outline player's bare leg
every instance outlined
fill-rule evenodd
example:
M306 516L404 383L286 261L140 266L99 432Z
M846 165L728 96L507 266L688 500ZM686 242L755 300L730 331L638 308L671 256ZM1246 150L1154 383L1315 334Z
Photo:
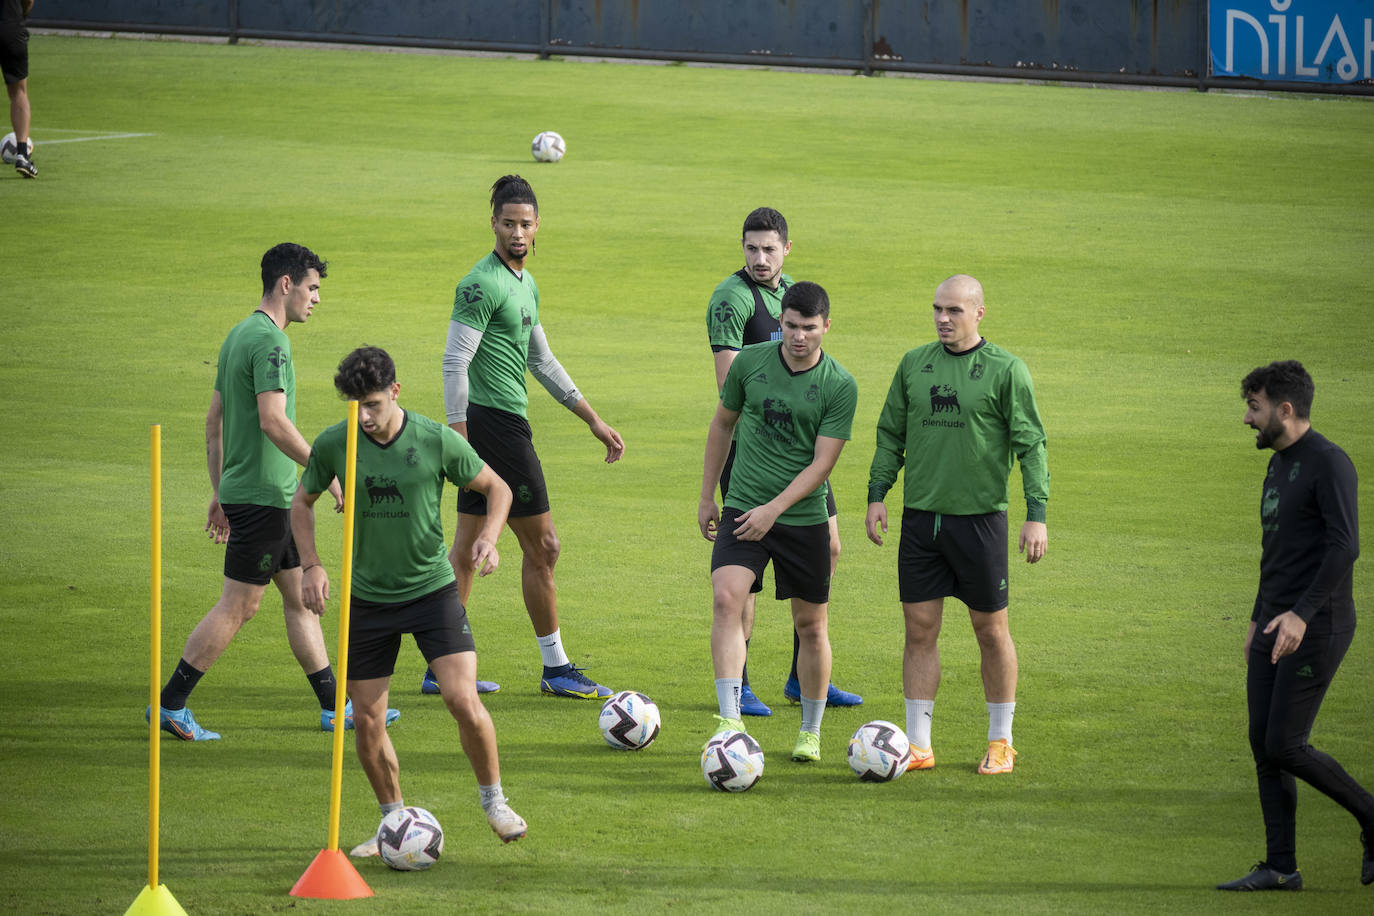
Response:
M445 704L458 725L461 745L477 779L482 807L492 829L503 842L510 842L526 835L527 823L509 807L501 787L498 750L494 725L476 690L477 657L475 652L465 651L441 656L432 660L430 666L439 684Z
M461 745L479 784L492 784L500 780L499 759L495 730L491 717L476 692L475 683L477 657L475 652L457 652L433 659L429 664L439 684L445 704L458 725Z
M831 648L828 636L828 603L810 603L794 597L791 602L794 629L799 639L798 678L801 690L802 720L798 741L792 755L795 761L814 761L820 758L820 727L826 704L831 672Z
M301 568L281 569L272 579L281 595L286 632L290 649L303 670L308 676L330 665L319 616L305 607L301 600Z
M222 653L242 626L254 617L258 610L266 587L225 578L219 600L192 631L187 640L182 656L190 665L203 672L208 670Z
M352 702L356 736L356 754L380 805L387 805L401 801L402 797L399 782L399 764L386 728L386 716L390 677L361 680L348 679L348 694Z
M1010 636L1007 608L994 612L969 611L980 650L982 677L989 716L988 751L979 767L979 772L987 774L1012 772L1016 753L1012 746L1011 730L1018 673L1018 663L1014 644Z

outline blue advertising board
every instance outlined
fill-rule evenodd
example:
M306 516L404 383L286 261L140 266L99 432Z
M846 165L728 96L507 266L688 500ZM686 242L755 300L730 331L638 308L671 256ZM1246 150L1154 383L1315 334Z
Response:
M1209 47L1212 76L1254 77L1262 80L1331 83L1349 83L1374 80L1374 0L1209 0Z

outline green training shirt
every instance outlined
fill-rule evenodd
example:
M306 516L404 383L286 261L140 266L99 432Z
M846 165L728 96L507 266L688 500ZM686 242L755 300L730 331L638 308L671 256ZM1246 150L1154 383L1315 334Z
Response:
M784 273L780 275L778 289L773 289L757 284L736 272L720 283L713 292L708 304L707 323L709 343L713 348L738 350L749 344L781 339L780 325L781 301L786 289L792 285L792 278ZM759 292L759 301L754 298L754 291ZM763 309L760 314L760 299Z
M725 505L741 510L749 510L778 496L813 459L818 436L849 440L857 401L857 384L849 372L822 351L820 361L809 370L793 373L784 362L780 343L767 342L744 347L731 365L719 398L725 407L741 413L735 431L737 451ZM794 526L828 522L825 497L828 485L824 482L780 515L776 521Z
M297 464L280 450L261 429L257 398L260 393L279 390L285 392L285 415L295 424L295 379L289 338L268 315L258 309L232 328L219 350L215 387L222 399L222 465L218 496L220 504L247 504L288 509L296 487Z
M533 327L539 324L539 294L537 286L528 268L516 275L494 251L475 265L457 286L451 318L481 332L483 337L468 369L469 402L503 410L525 418L528 399L525 377L530 335Z
M353 594L377 603L398 603L420 597L455 581L442 526L441 510L444 480L463 487L481 472L485 465L465 439L449 427L407 410L401 431L392 442L381 446L359 429L355 492L355 532L353 558ZM335 477L346 480L346 420L329 427L318 436L300 484L311 494L324 492Z
M909 508L955 515L983 514L1005 510L1008 505L1008 479L1014 457L1020 461L1028 520L1045 522L1049 485L1045 435L1034 400L1031 376L1021 359L986 341L969 351L954 356L939 341L908 351L900 362L878 420L876 443L868 487L868 502L880 502L895 482L898 471L904 469L904 505Z

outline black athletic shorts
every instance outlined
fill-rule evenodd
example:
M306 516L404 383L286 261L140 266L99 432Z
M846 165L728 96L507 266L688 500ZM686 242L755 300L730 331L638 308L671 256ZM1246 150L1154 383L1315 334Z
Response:
M224 574L226 578L255 585L266 585L279 570L300 567L300 561L292 536L290 520L290 510L249 504L221 505L230 525L230 534L225 553Z
M902 603L913 603L953 596L975 611L996 612L1008 607L1008 532L1006 511L977 515L949 515L907 508L903 512L898 562L899 596Z
M0 22L0 67L6 84L15 84L27 78L29 70L29 59L28 50L29 32L22 21Z
M526 419L510 412L469 403L467 414L468 441L479 456L512 489L513 499L510 517L536 516L551 511L542 467L532 444L532 431ZM485 515L487 511L485 495L474 490L460 487L457 504L458 513Z
M347 677L351 680L366 680L392 676L403 633L410 633L427 662L439 657L460 652L475 652L475 641L455 582L407 602L393 603L376 603L354 596L350 602L349 644Z
M727 493L733 465L736 454L736 442L732 440L725 464L722 471L719 483L721 500L725 500ZM827 479L826 484L826 508L828 518L835 518L837 514L837 506L834 496L833 487Z
M760 542L740 540L733 534L743 510L725 506L722 511L711 559L711 571L724 566L740 566L751 570L756 577L750 591L756 593L762 591L762 576L771 558L774 566L775 596L778 600L796 598L818 604L828 603L830 580L829 523L810 525L790 525L776 522Z

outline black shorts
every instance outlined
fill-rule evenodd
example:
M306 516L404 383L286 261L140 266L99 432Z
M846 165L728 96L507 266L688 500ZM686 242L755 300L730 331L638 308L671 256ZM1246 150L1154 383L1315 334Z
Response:
M467 414L468 441L479 456L512 489L513 501L509 517L528 517L550 512L547 488L540 463L532 443L532 431L526 419L510 412L469 403ZM487 511L485 495L474 490L460 487L457 504L458 513L485 515Z
M740 540L733 533L742 510L726 506L722 511L711 559L711 571L726 566L740 566L751 570L756 577L750 591L756 593L762 591L762 576L771 558L774 564L775 596L778 600L794 598L817 604L828 603L830 580L829 523L810 525L790 525L776 522L760 542Z
M721 500L724 501L728 492L728 487L736 452L736 442L732 440L725 464L722 471L719 483ZM837 514L837 505L834 497L833 488L827 479L826 484L826 508L828 518L835 518Z
M290 520L290 510L249 504L220 505L230 525L230 534L225 553L224 574L226 578L255 585L267 585L278 571L299 567L300 561L292 536Z
M425 660L430 663L436 658L460 652L475 652L475 641L455 582L407 602L393 603L376 603L354 596L350 602L349 645L347 679L366 680L392 676L403 633L411 633Z
M902 603L913 603L953 596L975 611L996 612L1008 607L1008 532L1006 511L977 515L949 515L907 508L903 512L898 562L899 596Z
M29 61L28 50L29 32L22 21L0 22L0 67L6 84L15 84L27 78L29 70Z

